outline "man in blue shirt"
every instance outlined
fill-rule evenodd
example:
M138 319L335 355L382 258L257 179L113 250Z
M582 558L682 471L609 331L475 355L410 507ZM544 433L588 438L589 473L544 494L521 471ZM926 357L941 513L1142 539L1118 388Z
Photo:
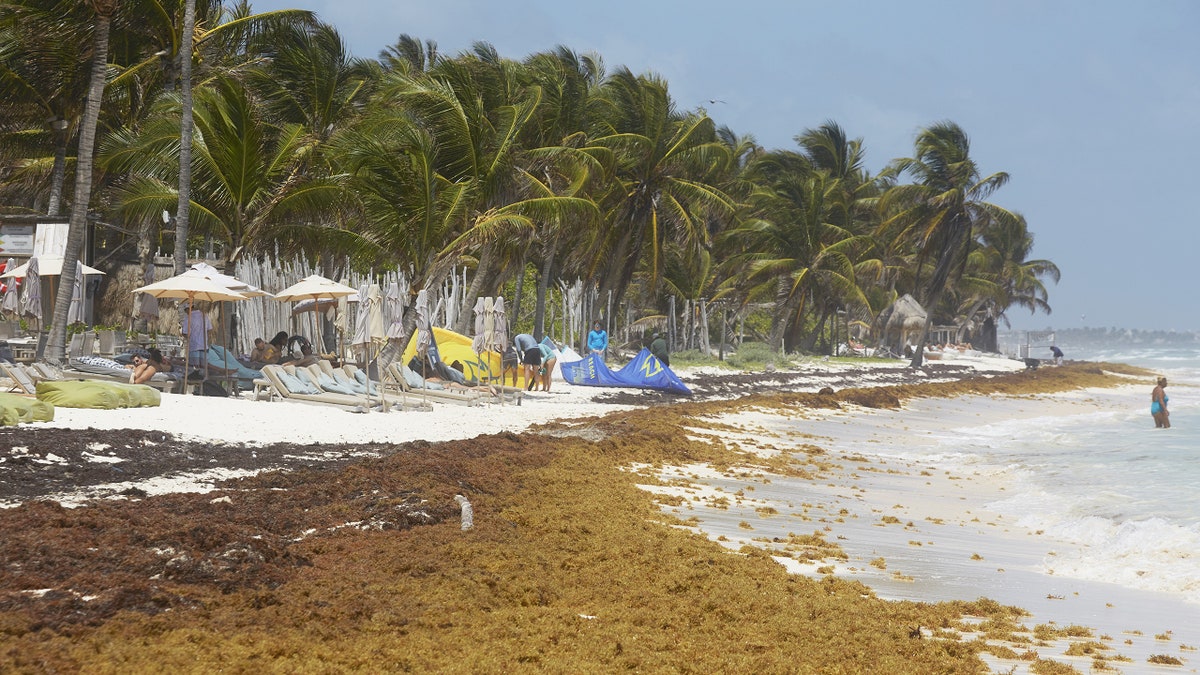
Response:
M599 355L603 361L605 354L608 344L608 336L606 332L602 327L600 322L596 321L587 338L587 345L591 353Z

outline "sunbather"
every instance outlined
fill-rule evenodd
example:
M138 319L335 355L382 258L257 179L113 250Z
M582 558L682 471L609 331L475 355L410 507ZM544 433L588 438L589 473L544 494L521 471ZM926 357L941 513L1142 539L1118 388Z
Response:
M156 348L149 348L149 357L135 356L133 362L133 371L130 377L130 383L137 384L143 384L148 382L156 373L169 371L169 367L165 362L160 350Z

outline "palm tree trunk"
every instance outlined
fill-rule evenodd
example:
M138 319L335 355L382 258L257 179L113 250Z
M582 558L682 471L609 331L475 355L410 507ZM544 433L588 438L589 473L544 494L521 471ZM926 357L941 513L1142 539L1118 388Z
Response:
M186 0L183 29L179 57L179 69L181 81L181 103L182 107L181 124L179 191L175 227L175 243L174 260L175 274L182 274L186 267L189 224L191 161L193 130L192 57L195 22L195 0Z
M495 266L496 255L493 246L485 244L481 253L476 272L464 296L463 310L459 315L453 329L457 333L466 335L470 329L474 318L471 310L483 291L485 281L492 276L492 270Z
M116 0L97 0L92 3L96 11L95 40L88 97L80 130L76 167L75 196L72 206L62 272L57 291L46 352L48 361L59 363L65 362L65 343L67 317L76 276L76 263L79 259L85 234L88 208L90 203L94 150L97 126L104 92L111 17L116 8Z
M60 215L62 194L65 181L65 162L67 147L66 120L54 120L51 125L55 141L55 156L51 176L51 186L47 214L53 216ZM59 129L56 125L62 124L63 128Z
M537 294L535 310L533 336L540 341L544 333L545 309L549 281L554 262L554 252L552 248L547 253L538 279Z

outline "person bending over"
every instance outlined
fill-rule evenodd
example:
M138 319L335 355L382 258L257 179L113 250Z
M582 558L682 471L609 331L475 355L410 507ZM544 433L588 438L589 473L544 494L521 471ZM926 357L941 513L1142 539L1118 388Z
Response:
M556 357L553 349L543 343L539 343L538 347L542 361L538 373L543 392L550 392L550 385L553 369L556 361Z
M523 366L523 373L526 383L526 390L531 391L538 382L538 371L542 364L542 351L537 341L529 334L517 334L514 339L514 345L517 351L521 356L521 362Z

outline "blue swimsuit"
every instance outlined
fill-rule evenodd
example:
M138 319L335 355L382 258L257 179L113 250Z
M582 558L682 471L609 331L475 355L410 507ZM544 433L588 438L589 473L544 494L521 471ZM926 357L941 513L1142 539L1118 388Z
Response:
M1151 408L1151 414L1159 414L1162 410L1162 405L1157 401L1153 401ZM1164 405L1169 402L1169 397L1164 394L1163 399L1163 403Z

